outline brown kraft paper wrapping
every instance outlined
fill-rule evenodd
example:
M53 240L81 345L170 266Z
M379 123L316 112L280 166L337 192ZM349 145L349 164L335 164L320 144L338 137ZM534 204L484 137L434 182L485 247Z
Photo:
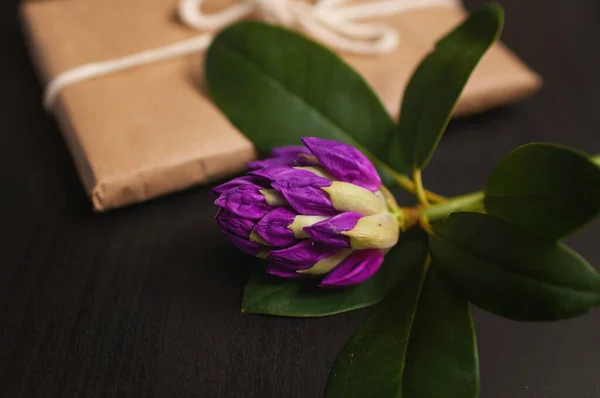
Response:
M257 156L251 142L233 127L205 95L202 66L204 57L200 54L170 60L71 85L62 90L54 107L54 112L86 190L96 210L101 211L142 201L242 171L246 163ZM60 73L86 63L110 59L190 38L198 33L181 25L176 17L177 0L55 0L51 1L25 1L22 6L23 21L32 56L44 85ZM416 65L434 46L435 41L464 18L465 10L438 7L405 12L383 20L397 28L401 35L401 45L391 54L370 56L342 54L343 58L361 73L376 91L392 115L397 116L402 92ZM478 112L497 106L514 102L536 91L541 83L541 79L499 42L488 52L468 83L456 109L455 116ZM212 0L221 6L224 0Z

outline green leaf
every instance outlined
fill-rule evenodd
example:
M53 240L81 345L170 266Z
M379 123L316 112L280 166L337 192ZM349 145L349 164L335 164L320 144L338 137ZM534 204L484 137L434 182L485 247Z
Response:
M389 153L389 145L394 129L394 123L377 97L362 77L330 50L290 30L258 22L245 21L230 26L219 33L208 50L205 63L206 80L214 102L237 128L252 141L260 151L269 151L274 147L300 144L300 137L313 136L346 142L357 147L374 161L374 157L384 161ZM402 161L397 159L398 171L402 172Z
M476 343L474 329L467 301L458 297L438 276L434 269L430 269L423 282L424 267L414 267L410 276L402 280L394 290L356 332L343 349L335 365L328 384L326 396L331 398L350 397L363 398L378 397L430 398L434 397L455 398L473 398L478 396L479 386L479 375Z
M516 320L529 321L549 321L567 318L586 313L590 308L600 304L600 275L579 255L562 244L538 236L527 230L490 215L477 213L455 213L448 218L433 225L433 231L429 240L432 257L445 279L461 294L477 306L501 316Z
M429 398L433 397L462 398L477 397L479 393L479 367L475 331L467 300L456 295L439 275L434 264L427 276L419 302L415 320L412 328L408 348L404 376L403 396L409 398Z
M544 236L557 240L580 228L600 213L600 168L589 159L587 155L578 151L557 145L536 143L522 146L505 157L489 178L486 189L485 205L487 212L510 222L524 227Z
M390 148L394 154L404 152L404 156L398 159L403 163L390 162L391 167L398 167L407 164L410 169L423 169L428 163L451 117L453 111L463 89L476 66L489 47L499 38L503 25L504 15L502 7L498 4L493 3L473 12L467 20L438 42L434 51L425 58L415 71L405 91L401 107L400 118L395 144Z
M367 281L357 286L338 290L328 290L316 288L314 281L307 281L285 280L265 275L264 270L259 271L252 276L245 288L242 306L243 312L295 317L318 317L336 314L370 306L380 302L399 279L405 274L405 270L423 262L427 252L427 236L420 231L412 231L402 236L402 241L386 255L384 263L378 272Z

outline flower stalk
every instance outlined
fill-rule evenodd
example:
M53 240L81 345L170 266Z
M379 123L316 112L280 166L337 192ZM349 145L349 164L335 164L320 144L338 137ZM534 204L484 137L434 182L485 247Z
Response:
M483 211L484 207L483 203L484 197L484 192L482 191L475 192L448 199L442 203L421 210L419 214L429 222L434 222L442 219L455 212L464 211ZM591 157L591 160L600 167L600 154Z
M414 194L420 204L414 207L399 207L394 197L384 186L373 163L357 149L344 143L306 136L302 141L304 146L274 148L272 157L247 164L251 172L217 187L212 191L219 197L214 201L218 208L216 219L230 241L242 251L269 261L266 273L284 278L319 277L321 287L340 287L359 284L373 275L382 264L384 256L399 240L402 232L419 226L427 232L432 232L432 224L456 212L469 211L484 212L484 192L480 191L448 199L426 190L423 185L421 170L413 169L412 178L397 173L384 164L375 162L393 177L402 188ZM600 166L600 154L590 159Z
M429 223L438 221L446 217L455 212L468 211L473 211L477 212L484 211L484 205L483 203L485 195L483 191L478 191L448 199L444 198L440 201L435 200L437 203L428 207L426 206L418 211L420 224L424 229L428 229ZM438 195L420 188L419 185L422 186L420 173L415 173L413 178L416 182L414 192L420 203L425 204L424 199L435 197L443 198ZM417 224L413 212L408 209L403 209L406 214L410 213L413 217L406 217L414 220L408 226L410 227ZM591 157L591 161L600 166L600 154Z
M398 173L392 169L388 166L380 162L374 162L379 166L392 176L392 177L401 188L410 193L416 194L417 190L416 184L408 177L404 175ZM447 198L434 192L430 191L426 189L423 189L426 198L431 202L437 203L441 203L446 202Z
M421 170L414 170L413 174L413 178L415 185L415 194L420 204L421 204L425 207L429 207L430 205L429 201L425 192L424 186L423 186Z
M483 211L484 192L479 191L450 199L444 203L425 208L420 211L420 215L429 222L433 222L438 221L457 211Z

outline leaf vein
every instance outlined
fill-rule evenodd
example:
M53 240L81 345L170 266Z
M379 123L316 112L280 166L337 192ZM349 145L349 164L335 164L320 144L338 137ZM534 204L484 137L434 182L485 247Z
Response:
M241 52L223 42L219 42L220 47L231 56L247 64L260 74L267 82L278 89L289 94L292 99L298 104L303 106L311 112L316 115L335 130L347 143L355 147L375 163L379 164L384 167L391 169L387 164L375 156L345 131L333 120L322 112L322 110L309 104L305 99L280 80L274 78L270 75L257 63Z

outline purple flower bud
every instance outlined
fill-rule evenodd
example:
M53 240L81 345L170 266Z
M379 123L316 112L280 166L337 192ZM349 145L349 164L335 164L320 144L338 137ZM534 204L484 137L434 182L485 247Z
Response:
M305 270L311 268L320 261L336 254L340 249L321 244L308 240L304 240L292 246L287 248L271 251L267 257L267 259L275 263L292 270Z
M289 147L284 147L273 150L271 158L256 161L248 163L247 165L249 169L254 170L265 168L286 166L290 167L295 166L309 166L314 165L317 163L315 158L310 153L307 148L300 146L287 146Z
M347 144L335 141L312 137L305 137L302 141L319 162L322 167L338 180L354 184L372 191L378 190L382 184L381 180L373 164L359 151L355 148Z
M275 276L280 278L293 279L305 278L305 275L296 272L296 271L276 263L271 263L273 264L269 264L266 270L267 274Z
M292 208L300 214L307 215L334 215L338 212L333 206L328 194L322 189L331 185L333 182L325 178L321 177L310 171L291 167L278 167L276 168L269 168L255 171L251 174L269 179L273 188L282 195Z
M215 202L215 204L235 215L253 220L257 220L263 217L274 208L268 202L269 199L265 193L262 187L252 184L244 184L235 187L221 194Z
M379 268L383 262L384 256L382 250L373 249L357 250L343 261L324 278L319 285L322 287L341 287L359 284L370 278Z
M220 208L217 213L216 217L215 217L218 223L225 232L229 233L242 238L248 239L251 233L255 226L256 222L252 220L241 217Z
M240 250L245 253L254 256L259 256L265 247L259 243L250 241L251 240L244 239L229 233L225 232L225 234L230 241Z
M315 138L302 139L307 147L286 147L275 149L272 158L250 163L253 172L216 187L213 192L219 195L215 202L219 207L216 220L232 243L245 253L269 260L267 273L283 278L322 277L321 286L338 287L360 283L375 273L383 261L383 252L397 243L399 231L396 215L389 213L389 195L381 195L381 182L372 164L357 150L346 144Z
M350 238L342 234L342 232L352 230L362 216L363 215L353 212L345 212L325 220L304 228L304 232L311 238L320 243L335 247L342 247L347 248L351 247Z
M211 192L216 195L220 195L238 186L248 184L260 186L265 181L259 177L251 175L244 175L246 176L239 177L213 188Z
M249 175L267 182L270 187L272 182L278 175L291 171L289 170L296 170L291 167L287 166L278 166L274 167L268 167L251 171Z
M288 208L281 207L273 210L267 214L258 222L254 228L255 233L267 243L272 246L277 247L284 247L292 245L296 240L294 233L291 229L288 228L294 221L297 214Z
M334 208L340 212L356 212L363 215L373 215L388 211L385 199L366 189L356 185L339 181L333 181L329 187L322 188L327 192Z
M397 244L399 237L399 231L398 222L394 216L388 213L381 213L361 218L352 229L340 233L350 238L350 246L354 249L389 249Z

